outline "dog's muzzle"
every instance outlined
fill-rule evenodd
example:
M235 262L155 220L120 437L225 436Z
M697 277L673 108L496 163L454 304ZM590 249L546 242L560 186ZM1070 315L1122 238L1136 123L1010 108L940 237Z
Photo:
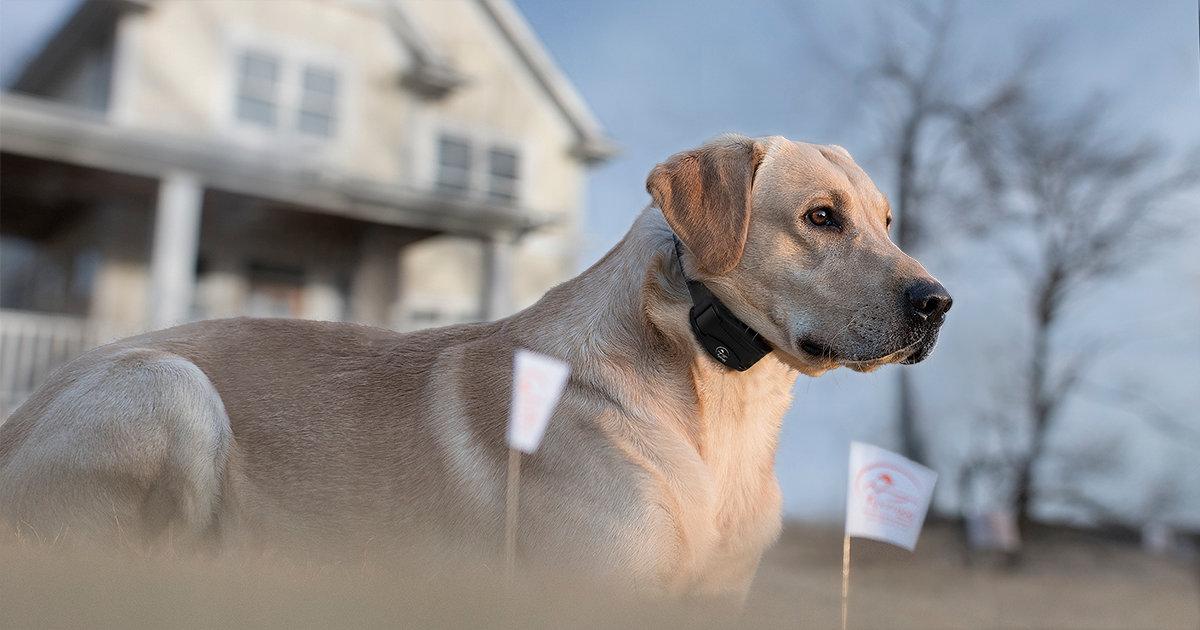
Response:
M938 337L940 326L934 326L925 336L909 356L899 362L906 365L919 363L928 357L931 353L936 343Z

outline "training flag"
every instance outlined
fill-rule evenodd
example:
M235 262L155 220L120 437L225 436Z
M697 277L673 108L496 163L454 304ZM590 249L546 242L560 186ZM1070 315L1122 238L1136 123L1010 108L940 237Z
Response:
M539 445L551 415L558 402L570 372L570 366L560 360L519 348L514 356L514 375L508 434L509 446L528 454L533 453Z
M913 551L930 504L937 473L896 453L866 443L852 442L850 449L846 528L846 535L883 541Z

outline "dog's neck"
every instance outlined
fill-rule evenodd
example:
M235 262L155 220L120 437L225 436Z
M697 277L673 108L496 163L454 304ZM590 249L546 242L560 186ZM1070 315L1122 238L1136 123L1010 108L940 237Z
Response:
M672 422L695 446L704 459L721 458L719 443L750 440L767 450L754 458L773 462L775 440L798 373L770 353L746 372L737 372L718 363L696 341L689 324L690 295L675 255L673 233L658 209L651 207L642 212L625 238L586 272L550 292L544 301L568 319L562 322L564 335L551 351L570 359L582 379L595 378L616 384L615 392L624 399L617 401L631 417L645 416L645 422ZM675 392L689 392L689 400L669 400Z

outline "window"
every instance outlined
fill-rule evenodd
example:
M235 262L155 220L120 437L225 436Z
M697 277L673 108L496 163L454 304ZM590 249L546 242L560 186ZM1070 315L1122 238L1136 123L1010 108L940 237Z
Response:
M298 129L303 133L328 137L333 135L335 120L335 110L338 82L337 74L331 70L310 65L305 67L303 75L298 123Z
M238 56L235 115L238 121L271 130L279 130L300 135L330 138L336 133L340 77L335 69L324 65L299 63L294 60L256 50L246 50Z
M519 198L520 168L520 153L512 147L496 144L474 143L466 137L451 133L444 133L438 137L437 150L437 168L434 185L438 191L452 195L480 197L497 204L512 204Z
M247 51L240 56L238 73L236 115L239 120L268 128L277 127L280 74L280 62L278 58L259 52Z
M518 179L518 155L514 150L499 148L492 148L489 152L489 177L488 196L491 200L503 203L512 203L517 199Z
M444 135L439 139L438 152L438 162L437 185L439 190L453 194L465 194L471 187L471 145L467 140L449 135Z

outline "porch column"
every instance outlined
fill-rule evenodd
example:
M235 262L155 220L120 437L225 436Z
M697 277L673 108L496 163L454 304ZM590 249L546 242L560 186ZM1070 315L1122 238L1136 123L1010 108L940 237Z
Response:
M366 231L360 241L358 259L355 264L350 289L348 315L352 321L385 327L396 326L394 309L399 293L400 254L401 244L393 235L377 227Z
M170 171L162 179L159 186L150 265L150 326L155 329L182 323L188 319L196 282L195 278L203 188L197 175L184 171Z
M481 291L481 308L483 319L491 321L511 314L513 306L512 285L514 239L510 235L503 232L496 232L484 238L482 244L483 251L482 262L483 269Z

